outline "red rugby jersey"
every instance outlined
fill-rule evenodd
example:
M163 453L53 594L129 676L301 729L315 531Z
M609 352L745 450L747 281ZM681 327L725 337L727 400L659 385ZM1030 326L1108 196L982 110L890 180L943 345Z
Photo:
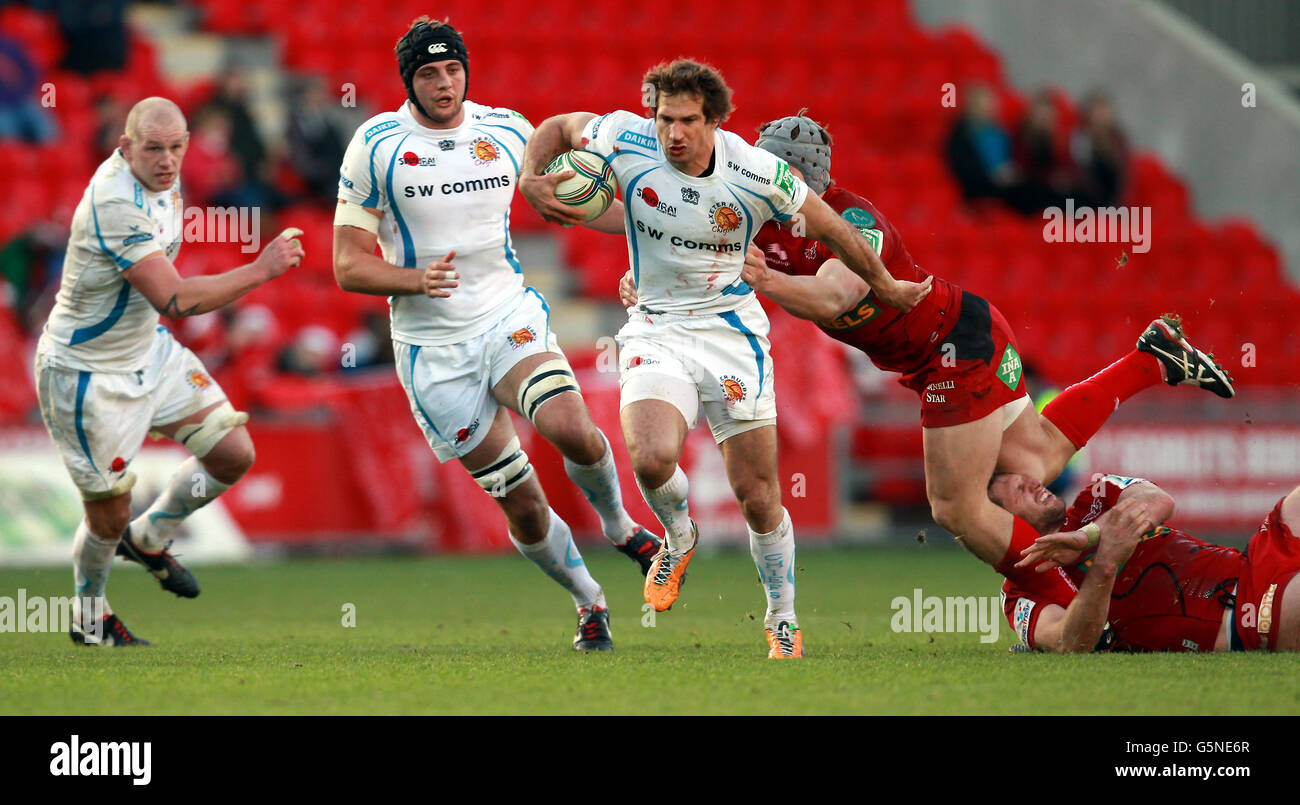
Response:
M1115 578L1108 615L1109 629L1099 647L1117 651L1212 651L1238 577L1245 571L1246 559L1238 550L1205 542L1175 528L1161 525L1146 534ZM1085 488L1075 500L1060 531L1073 531L1095 520L1115 505L1124 488L1141 480L1108 474L1098 483ZM1052 602L1067 607L1068 600L1047 600L1008 581L1003 586L1005 614L1025 644L1032 647L1032 625L1042 605ZM1076 587L1082 583L1092 563L1092 554L1065 571ZM1094 496L1094 487L1103 494Z
M906 374L918 371L934 358L938 345L955 324L960 308L961 289L937 277L930 294L909 313L903 314L883 304L870 292L857 304L832 320L818 323L819 327L832 338L864 351L881 370ZM908 252L898 231L867 199L832 184L822 197L825 202L856 228L874 247L888 271L895 279L920 282L930 275L918 266ZM755 237L755 244L763 250L769 267L794 276L815 275L825 261L836 256L828 247L813 239L794 236L790 221L783 225L773 220L766 223Z

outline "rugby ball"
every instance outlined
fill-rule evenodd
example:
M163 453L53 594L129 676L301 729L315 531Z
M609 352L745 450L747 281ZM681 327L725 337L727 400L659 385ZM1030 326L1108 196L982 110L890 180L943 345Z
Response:
M583 215L583 221L592 221L608 209L618 191L618 183L610 166L600 156L584 151L571 151L558 155L547 167L544 172L549 174L572 170L577 175L556 184L556 199L574 208Z

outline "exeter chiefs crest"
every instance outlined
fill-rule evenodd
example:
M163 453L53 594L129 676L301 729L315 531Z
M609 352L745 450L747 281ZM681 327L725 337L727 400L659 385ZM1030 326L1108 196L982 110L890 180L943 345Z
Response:
M489 138L477 138L470 143L470 151L471 157L477 165L486 165L498 160L500 155L497 146Z
M726 202L720 202L712 206L709 212L713 232L730 232L739 228L743 219L740 208L733 204Z

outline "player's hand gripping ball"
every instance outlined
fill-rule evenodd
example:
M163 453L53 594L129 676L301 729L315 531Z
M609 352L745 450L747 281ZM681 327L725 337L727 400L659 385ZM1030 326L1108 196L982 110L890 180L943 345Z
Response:
M569 151L556 157L545 169L545 174L553 174L571 170L575 172L576 176L560 181L555 188L555 195L557 200L576 209L588 223L608 210L618 191L618 182L608 164L600 157L585 151Z

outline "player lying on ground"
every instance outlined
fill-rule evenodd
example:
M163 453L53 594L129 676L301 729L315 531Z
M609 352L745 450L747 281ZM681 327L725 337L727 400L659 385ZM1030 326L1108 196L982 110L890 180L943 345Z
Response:
M566 471L599 514L605 536L646 573L661 541L633 521L623 507L615 462L607 439L592 421L573 374L550 326L550 310L541 294L524 284L509 232L509 212L525 144L534 131L528 121L512 110L467 101L468 63L464 39L451 25L420 18L398 41L396 53L408 100L399 110L374 116L357 130L342 165L334 233L334 274L343 291L389 295L397 375L411 402L412 413L440 462L458 459L479 485L491 494L505 512L514 546L571 594L579 614L575 650L611 650L612 641L605 595L584 564L567 524L552 510L513 428L507 408L526 418L563 454ZM621 232L621 205L591 226Z
M179 174L190 136L182 112L171 100L151 96L132 107L116 151L99 166L73 216L67 257L56 302L38 345L34 368L41 415L84 501L86 519L78 526L73 547L75 587L81 605L70 626L74 643L135 646L148 642L134 636L108 606L104 591L115 553L147 567L168 591L191 599L199 594L199 583L168 552L171 535L186 517L230 488L252 465L255 451L245 426L247 414L236 412L195 355L159 324L159 313L173 319L209 312L230 303L301 262L304 254L291 229L274 239L253 262L219 275L180 278L172 262L181 248L183 208ZM137 477L128 469L148 432L170 437L192 453L146 513L130 521L130 491Z
M653 67L644 78L652 118L620 110L601 116L582 111L550 118L539 126L526 151L521 191L548 222L576 223L580 217L554 197L554 184L541 175L545 165L566 149L585 150L605 158L617 177L624 196L630 265L640 301L619 333L621 381L621 421L639 488L666 530L666 543L646 580L645 599L661 612L674 603L699 536L688 510L688 480L678 464L686 436L702 408L724 458L726 472L748 526L751 551L767 596L765 627L771 658L802 655L802 641L794 611L793 526L782 503L778 480L774 371L769 349L767 316L740 275L747 247L762 222L801 215L809 232L847 263L871 278L880 295L906 311L926 296L929 284L895 281L864 241L778 159L719 127L732 111L731 92L716 70L686 59Z
M1163 379L1171 385L1191 384L1228 398L1234 394L1230 377L1184 339L1180 325L1173 318L1156 319L1138 338L1137 349L1106 369L1061 393L1039 416L1026 393L1018 350L1011 330L1001 313L984 299L921 269L910 256L896 228L866 199L833 184L830 175L831 138L814 120L798 115L771 122L762 128L756 146L784 158L855 232L895 279L931 283L932 292L910 311L901 311L882 299L858 271L837 258L811 230L797 231L798 223L769 222L758 232L743 275L749 284L793 314L817 322L824 333L866 353L879 368L902 374L901 383L920 395L927 493L936 522L957 536L982 560L1000 568L1014 544L1017 552L1039 535L1029 524L991 503L986 496L986 481L995 471L1018 472L1048 483L1060 473L1068 456L1084 445L1123 400Z
M1035 480L1018 474L997 474L988 486L990 499L1046 534L1025 550L1019 569L1034 567L1040 572L1007 580L1003 586L1005 614L1025 647L1058 652L1104 650L1123 651L1300 650L1300 541L1292 530L1300 520L1300 486L1281 499L1265 519L1244 552L1202 541L1168 523L1174 512L1174 499L1146 480L1099 474L1069 507Z

